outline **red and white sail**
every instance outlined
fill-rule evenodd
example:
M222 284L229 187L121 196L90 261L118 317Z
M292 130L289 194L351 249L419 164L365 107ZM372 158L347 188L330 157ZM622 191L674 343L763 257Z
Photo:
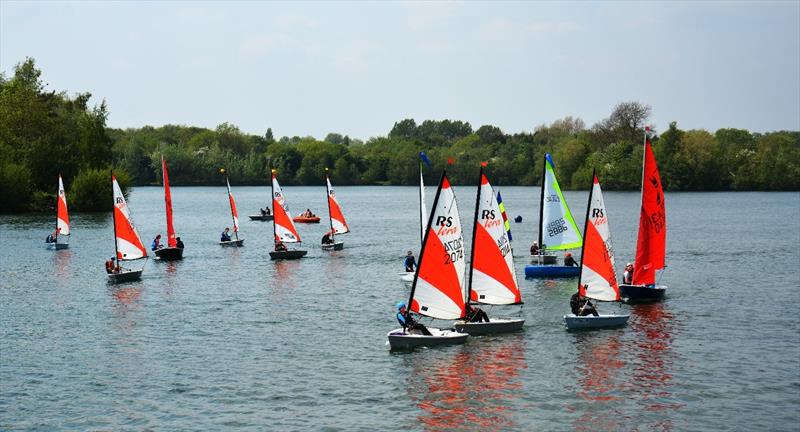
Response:
M463 279L466 266L462 228L454 192L445 174L443 174L433 209L432 221L426 233L410 301L411 311L424 315L441 319L458 319L465 317L465 286Z
M655 283L655 272L664 268L665 264L666 240L666 215L664 193L659 172L649 139L645 143L644 153L641 208L640 215L638 236L633 278L632 283L636 285L649 285Z
M57 204L57 236L70 236L70 225L64 186L61 175L59 175L58 195Z
M136 230L125 199L115 177L112 174L112 181L114 205L114 228L116 240L117 256L118 260L130 260L142 258L147 256L146 250Z
M230 185L227 176L226 178L227 192L228 194L231 212L232 217L233 221L233 229L234 233L238 233L239 229L238 211L237 210L234 197L232 193Z
M474 234L472 269L472 284L470 292L471 301L489 304L513 304L521 302L521 296L516 277L513 259L513 255L501 212L492 187L481 169L481 182L479 191L476 230Z
M301 241L301 240L293 221L287 204L275 174L273 173L272 177L273 199L273 212L274 218L273 220L276 240L279 240L285 243L296 243Z
M579 286L580 294L590 298L605 301L620 301L619 289L615 271L613 250L607 212L605 207L601 189L597 176L594 175L587 216Z
M335 192L326 173L327 190L329 209L330 221L333 233L339 234L349 233L349 228L345 219L343 213L335 195Z
M176 240L176 236L173 224L173 217L171 195L166 162L162 154L161 162L162 160L162 171L165 200L166 213L167 237L167 246L171 248L175 248L177 243Z

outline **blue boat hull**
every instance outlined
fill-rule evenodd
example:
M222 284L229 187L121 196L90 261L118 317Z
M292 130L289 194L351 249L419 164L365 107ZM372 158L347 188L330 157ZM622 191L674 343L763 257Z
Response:
M577 277L580 273L580 267L575 267L547 265L527 265L525 268L525 278L558 278Z
M637 303L654 302L662 300L665 294L667 286L639 285L634 285L620 284L620 296L628 303Z

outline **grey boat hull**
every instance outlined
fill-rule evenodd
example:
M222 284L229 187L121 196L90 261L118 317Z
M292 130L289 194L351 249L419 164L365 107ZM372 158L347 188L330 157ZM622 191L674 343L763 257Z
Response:
M573 314L564 315L564 321L568 330L610 328L621 327L627 325L630 314L611 315L587 316L577 316Z
M521 319L490 318L490 322L485 322L477 323L460 321L455 323L455 328L457 332L463 333L467 333L472 336L487 335L494 334L507 333L522 330L525 320Z
M418 334L410 334L405 332L401 327L392 331L387 334L391 350L410 350L421 347L430 347L460 344L465 342L469 335L465 333L459 333L455 331L432 328L427 328L433 335L429 336Z

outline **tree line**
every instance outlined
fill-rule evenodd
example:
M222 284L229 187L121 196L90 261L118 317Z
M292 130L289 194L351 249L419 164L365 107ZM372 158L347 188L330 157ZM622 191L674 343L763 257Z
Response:
M45 89L32 58L17 66L11 79L0 74L0 211L40 210L51 207L54 200L56 174L63 173L72 208L94 211L110 207L108 173L112 167L124 183L136 185L160 184L160 156L167 158L172 185L221 185L219 169L224 167L235 185L267 185L270 169L277 169L282 183L292 185L321 185L327 167L336 185L414 185L418 180L419 151L424 151L434 165L424 171L427 183L435 183L449 158L455 162L447 169L453 183L475 184L479 163L486 160L493 183L500 185L540 185L544 153L551 153L562 188L586 188L594 168L603 179L605 189L638 190L641 179L642 143L652 108L638 102L622 102L612 109L609 117L588 128L580 118L567 117L535 128L534 132L507 133L490 124L474 129L470 123L457 120L400 120L384 135L363 140L332 132L322 139L296 136L276 138L269 127L263 135L247 134L229 122L212 129L178 125L122 129L108 128L105 123L109 111L105 103L89 108L90 93L81 93L73 97ZM649 132L665 188L677 191L728 190L800 190L800 131L753 133L743 129L724 128L712 133L704 130L681 130L674 121L664 130Z

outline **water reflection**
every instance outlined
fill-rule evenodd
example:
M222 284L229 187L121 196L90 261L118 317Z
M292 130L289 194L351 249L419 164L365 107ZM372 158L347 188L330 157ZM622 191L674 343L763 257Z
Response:
M503 430L518 427L514 420L516 402L522 398L521 370L526 368L525 353L526 343L522 333L493 339L485 338L471 342L467 345L437 352L418 352L404 355L404 362L411 371L406 388L410 397L422 411L418 418L420 424L428 431L463 430Z
M620 337L621 331L589 331L574 333L575 341L578 352L575 362L577 377L577 396L585 401L584 410L575 422L575 430L619 430L619 425L618 401L621 397L622 386L618 383L618 375L626 363L619 357L623 347Z
M69 248L64 250L55 251L53 258L54 273L59 284L65 285L69 283L71 274L71 268L72 252Z

